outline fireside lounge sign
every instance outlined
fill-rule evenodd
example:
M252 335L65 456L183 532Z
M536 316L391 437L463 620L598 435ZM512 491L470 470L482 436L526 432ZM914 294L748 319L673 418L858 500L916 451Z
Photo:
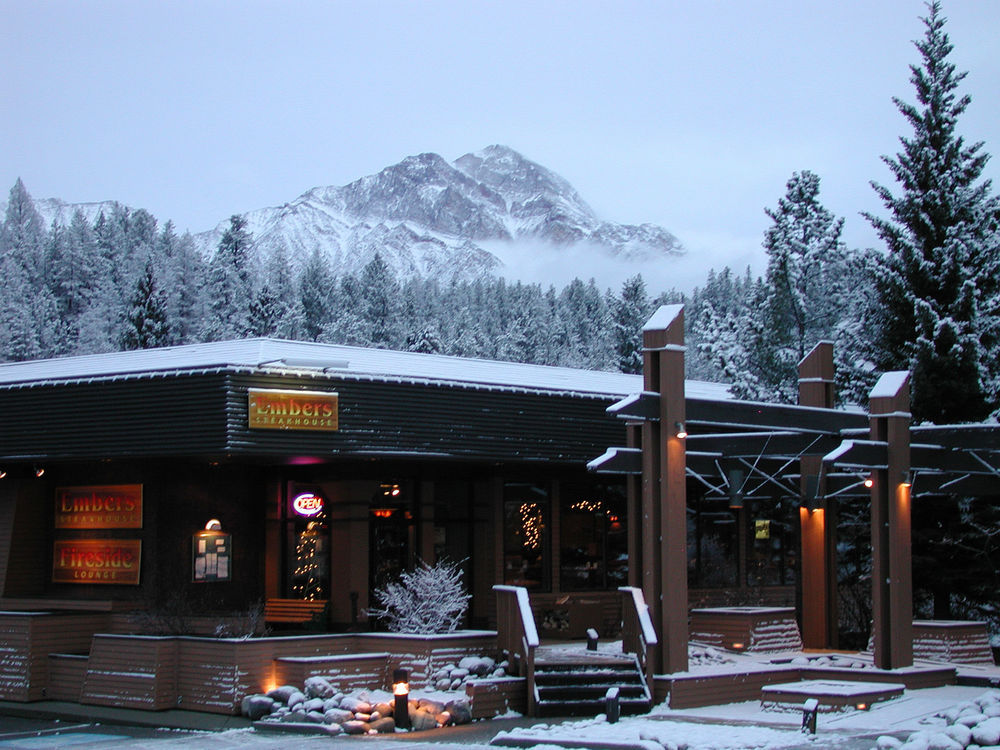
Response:
M56 489L55 518L55 529L109 529L124 528L135 529L142 528L142 485L103 485L91 486L64 487Z
M141 540L88 539L58 540L54 542L52 583L128 584L139 585L141 550Z
M332 431L338 430L338 396L337 392L290 391L255 389L248 389L248 402L249 428L254 429Z

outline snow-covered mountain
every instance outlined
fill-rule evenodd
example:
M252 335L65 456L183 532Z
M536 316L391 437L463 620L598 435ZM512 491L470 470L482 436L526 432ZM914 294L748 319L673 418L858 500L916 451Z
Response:
M561 269L572 269L570 276L608 275L613 265L634 274L652 263L684 254L680 241L666 229L650 224L626 225L601 220L565 179L507 147L494 145L451 162L432 152L408 157L389 167L344 186L315 187L283 206L253 210L244 214L255 241L262 267L276 248L283 247L293 268L299 268L316 247L328 256L334 274L358 273L378 252L400 279L420 275L441 280L470 279L492 273L528 279L533 265L537 275L554 276ZM78 208L91 223L103 212L110 216L116 204L111 202L71 204L54 198L34 201L46 227L53 221L67 226ZM209 257L229 223L228 217L211 230L194 235L197 247Z
M264 258L281 245L295 266L317 247L328 255L335 273L357 272L379 252L400 278L418 274L443 279L472 277L502 271L505 246L541 245L554 252L586 252L629 261L658 260L684 253L681 244L669 231L655 225L624 225L600 220L566 180L505 146L491 146L475 154L466 154L452 163L433 153L419 154L344 186L317 187L280 207L260 209L243 214ZM213 230L195 236L205 253L211 253L229 222L225 219Z

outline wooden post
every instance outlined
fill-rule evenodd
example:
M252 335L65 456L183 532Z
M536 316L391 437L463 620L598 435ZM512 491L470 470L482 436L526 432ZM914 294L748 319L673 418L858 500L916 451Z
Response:
M685 421L683 305L662 306L643 328L644 386L646 390L658 392L660 397L659 421L646 420L642 433L643 460L642 537L642 586L654 625L659 629L659 647L654 659L656 673L671 673L688 670L688 626L686 479L686 456L684 440L676 434Z
M641 508L642 486L642 477L631 474L626 476L627 529L628 543L628 586L641 589L642 583L642 552L641 548L642 540L642 526L639 522ZM626 424L627 448L641 449L642 430L640 423L630 422Z
M871 440L888 442L887 468L875 470L871 491L873 630L875 666L882 669L894 669L911 666L913 662L912 621L912 584L909 426L910 422L910 374L906 372L884 373L870 394Z
M836 535L837 519L836 499L827 499L822 507L811 510L803 506L799 509L801 536L802 638L806 648L835 648L838 643ZM834 405L834 372L833 343L820 341L799 364L799 405L832 409ZM817 492L822 496L826 490L821 470L821 457L808 456L801 459L801 489L804 497L811 492Z

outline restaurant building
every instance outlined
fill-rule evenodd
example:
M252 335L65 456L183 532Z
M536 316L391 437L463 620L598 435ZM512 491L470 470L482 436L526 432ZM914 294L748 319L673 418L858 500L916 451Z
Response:
M119 611L187 606L201 612L240 612L266 600L288 599L327 602L319 624L329 630L368 629L372 592L418 561L460 560L473 598L467 622L472 627L495 626L493 584L527 587L544 635L576 635L594 623L613 631L619 620L617 588L629 583L629 516L624 477L588 473L586 462L625 439L625 423L606 413L608 406L643 388L641 376L266 339L253 339L0 365L0 606L7 609L99 606ZM689 563L692 604L712 603L745 589L780 604L794 604L796 543L780 501L735 514L723 499L707 500L691 492ZM687 382L686 391L691 398L728 399L721 385ZM765 517L776 521L766 543L748 541L753 522Z

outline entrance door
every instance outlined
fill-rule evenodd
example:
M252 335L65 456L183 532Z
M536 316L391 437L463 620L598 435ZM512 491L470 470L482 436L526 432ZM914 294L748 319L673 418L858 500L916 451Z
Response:
M382 483L372 500L369 514L370 552L369 576L370 600L375 603L374 591L385 587L388 583L398 580L401 573L410 567L413 529L413 517L410 507L410 501L401 485L394 483Z

